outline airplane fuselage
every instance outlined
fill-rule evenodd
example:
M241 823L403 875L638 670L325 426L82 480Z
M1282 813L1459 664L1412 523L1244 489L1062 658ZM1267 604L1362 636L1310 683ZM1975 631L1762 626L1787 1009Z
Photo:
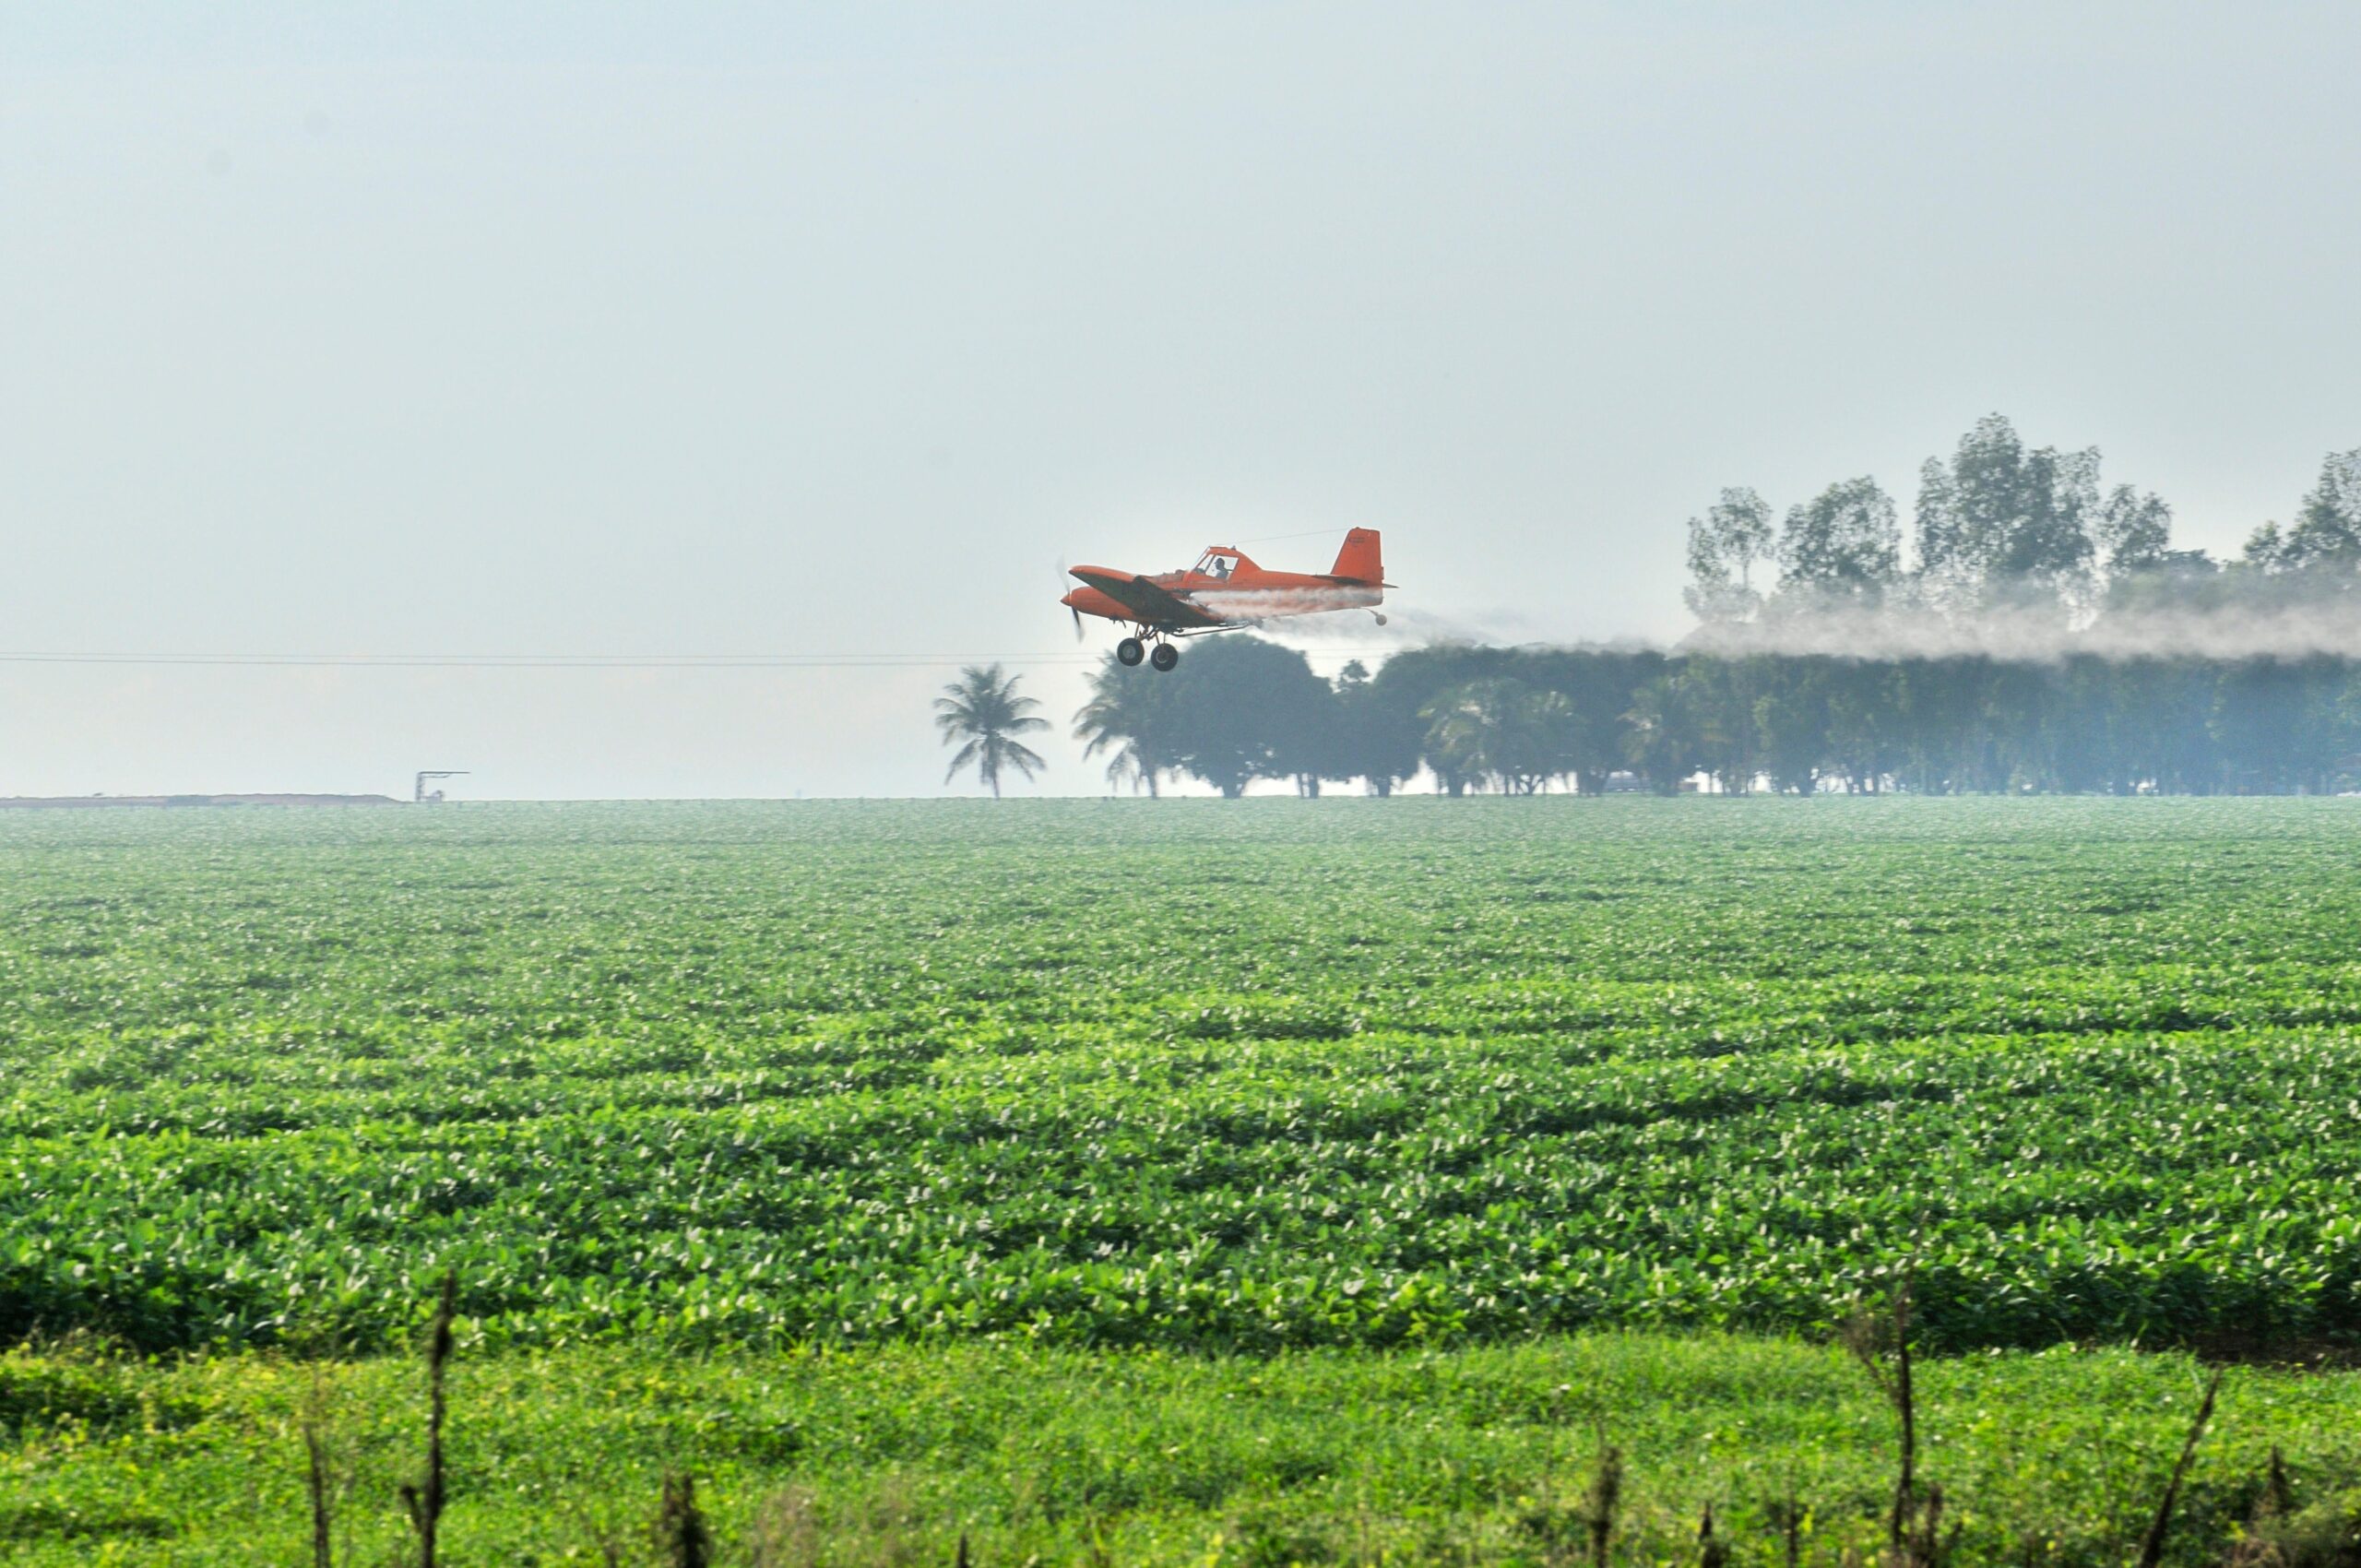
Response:
M1275 617L1337 610L1377 607L1383 602L1383 588L1326 575L1259 572L1252 582L1242 583L1204 576L1192 571L1151 575L1145 579L1205 617L1201 621L1176 623L1177 626L1241 624ZM1121 623L1140 623L1141 616L1097 588L1084 586L1068 592L1061 602L1081 612ZM1097 572L1104 568L1086 567L1076 570Z
M1074 612L1137 626L1145 633L1180 635L1302 614L1376 607L1382 603L1385 587L1375 530L1353 529L1331 574L1277 572L1263 569L1233 546L1213 546L1188 570L1146 576L1086 564L1070 570L1084 585L1066 593L1061 602Z

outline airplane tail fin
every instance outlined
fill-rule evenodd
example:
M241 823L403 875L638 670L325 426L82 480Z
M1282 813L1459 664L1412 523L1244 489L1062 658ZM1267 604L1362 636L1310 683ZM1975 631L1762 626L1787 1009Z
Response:
M1379 532L1373 529L1355 528L1348 531L1332 569L1331 576L1357 582L1381 585L1383 577Z

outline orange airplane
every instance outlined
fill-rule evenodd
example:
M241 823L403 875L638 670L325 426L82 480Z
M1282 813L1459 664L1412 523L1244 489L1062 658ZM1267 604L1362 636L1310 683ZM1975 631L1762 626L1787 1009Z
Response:
M1374 608L1382 602L1384 588L1378 530L1350 529L1329 575L1273 572L1260 567L1232 545L1209 547L1192 569L1149 576L1086 564L1070 570L1085 586L1067 592L1060 601L1073 611L1078 636L1084 613L1131 624L1134 632L1117 644L1116 656L1122 664L1134 667L1145 658L1159 672L1174 669L1180 653L1173 639L1256 624L1271 618L1367 607L1382 625L1386 618Z

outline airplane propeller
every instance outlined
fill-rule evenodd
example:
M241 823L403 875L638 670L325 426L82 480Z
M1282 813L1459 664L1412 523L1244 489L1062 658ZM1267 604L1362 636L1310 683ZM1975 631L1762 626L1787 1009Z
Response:
M1086 633L1081 614L1078 609L1068 605L1073 621L1075 639L1078 644L1085 640ZM1067 586L1070 574L1065 560L1061 556L1057 567L1058 580L1061 586L1061 598L1070 589Z

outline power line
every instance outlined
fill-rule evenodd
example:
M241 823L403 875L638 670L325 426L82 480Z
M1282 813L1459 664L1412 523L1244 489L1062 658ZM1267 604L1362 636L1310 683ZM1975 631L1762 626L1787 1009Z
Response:
M929 669L994 663L1026 666L1087 667L1102 662L1104 654L1077 651L989 656L975 655L848 653L624 655L582 654L149 654L0 650L0 663L191 668L561 670L619 671L660 670ZM1323 655L1379 656L1399 650L1389 647L1317 649Z
M996 657L919 654L726 654L700 655L455 654L151 654L15 651L0 653L0 662L28 664L120 665L126 666L400 669L415 668L637 670L666 669L921 668L967 663L1089 663L1094 656L1079 653L1002 655Z

